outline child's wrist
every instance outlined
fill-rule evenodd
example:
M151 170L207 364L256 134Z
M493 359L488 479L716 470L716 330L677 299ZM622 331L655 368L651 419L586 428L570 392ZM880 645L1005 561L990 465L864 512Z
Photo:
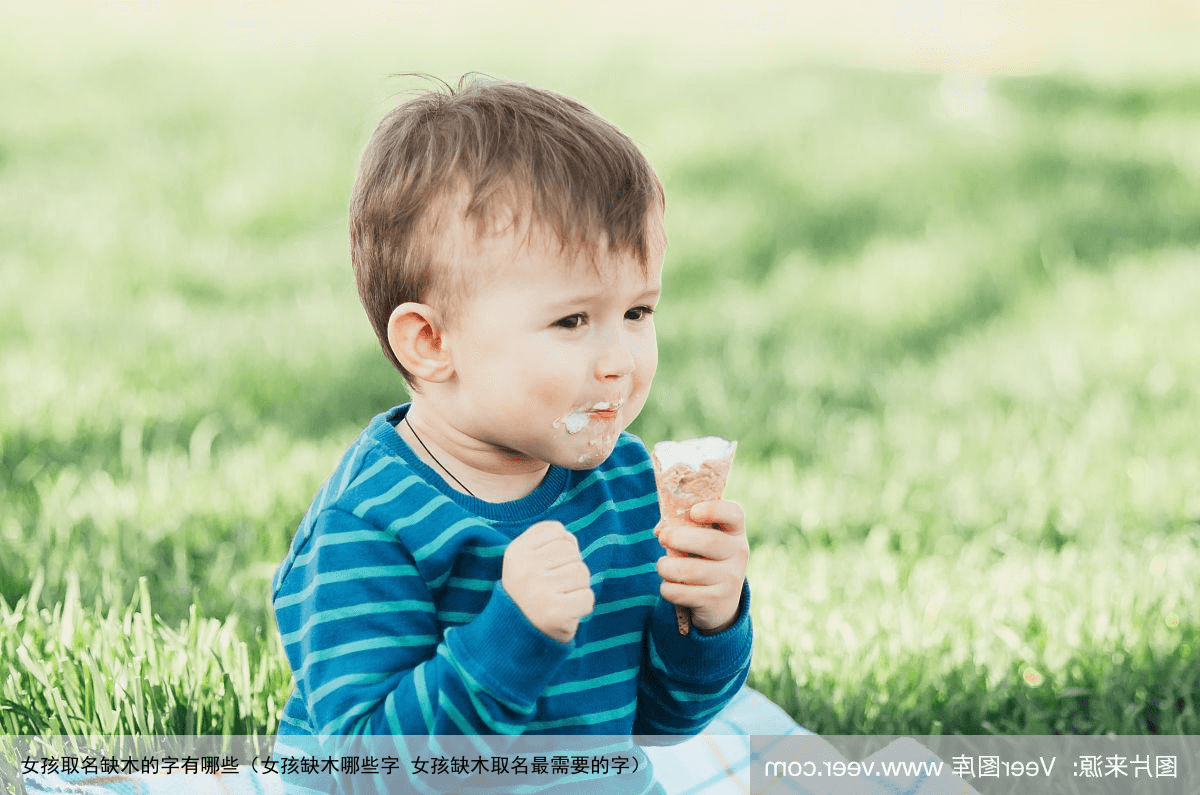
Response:
M717 635L733 626L737 618L737 611L726 621L712 628L699 625L693 620L693 624L698 632L702 635L706 636Z
M693 613L693 623L700 635L710 636L719 634L734 626L739 620L743 611L744 598L746 590L746 584L743 579L742 588L739 590L735 604L725 620L721 621L709 622L704 621L702 616L698 617Z

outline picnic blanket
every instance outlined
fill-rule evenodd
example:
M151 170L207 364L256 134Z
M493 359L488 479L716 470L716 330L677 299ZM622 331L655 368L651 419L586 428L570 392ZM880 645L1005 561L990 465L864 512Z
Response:
M816 772L849 768L849 760L821 737L798 725L777 705L753 689L745 686L701 734L675 746L644 748L654 765L656 777L669 795L979 795L961 778L944 771L936 777L929 772L942 761L913 739L901 738L861 761L860 769L874 772L857 776L767 776L763 767L769 760L783 765L784 770L811 765ZM884 774L884 770L907 770L912 772Z
M763 775L763 765L770 759L794 770L808 762L822 766L847 762L833 746L800 726L762 694L746 686L701 734L673 746L645 746L657 779L669 795L903 795L976 795L975 790L955 776L932 777L916 768L908 775L862 775L842 778ZM26 772L22 778L28 795L273 795L283 795L283 784L278 774L255 772L243 766L235 772L181 775L109 775ZM901 738L864 761L938 761L934 755L913 740Z

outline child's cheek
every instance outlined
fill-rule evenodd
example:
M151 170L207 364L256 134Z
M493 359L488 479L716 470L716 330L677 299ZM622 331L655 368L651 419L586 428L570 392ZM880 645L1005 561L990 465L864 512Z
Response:
M629 410L625 418L628 423L632 422L640 413L647 399L656 372L658 356L656 346L651 346L649 350L639 362L638 366L633 375L633 382L632 393L628 402Z
M648 396L650 384L649 380L643 381L635 380L632 393L626 405L626 410L622 419L625 421L626 425L631 424L638 416L646 403Z
M526 380L530 387L527 394L534 403L529 408L540 407L549 413L561 412L564 407L572 409L578 397L559 380L529 375Z

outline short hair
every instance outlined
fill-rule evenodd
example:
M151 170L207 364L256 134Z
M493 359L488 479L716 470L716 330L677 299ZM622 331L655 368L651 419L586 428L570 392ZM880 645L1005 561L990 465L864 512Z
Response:
M413 387L413 378L398 361L388 342L387 329L392 310L409 300L428 303L449 315L470 288L468 274L458 272L446 250L444 214L465 193L464 221L474 220L477 235L483 235L504 217L516 228L536 225L553 233L565 252L596 251L603 242L613 254L631 253L646 268L653 210L666 205L662 185L646 159L629 137L574 99L523 84L464 76L456 89L443 82L441 90L423 91L385 115L365 149L351 197L349 219L352 261L360 299L386 355Z

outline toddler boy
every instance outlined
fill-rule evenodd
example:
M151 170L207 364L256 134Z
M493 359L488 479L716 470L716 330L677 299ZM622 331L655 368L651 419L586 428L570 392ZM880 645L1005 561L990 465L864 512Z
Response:
M352 256L360 297L384 351L410 387L412 401L377 416L352 445L313 501L274 580L273 605L296 685L280 724L280 740L368 735L688 735L700 731L737 691L748 672L751 646L744 519L740 506L725 499L699 504L687 523L661 527L651 463L641 440L625 432L645 403L658 360L652 314L659 299L665 245L662 185L634 143L574 100L517 83L477 82L418 95L383 118L364 154L349 210ZM673 604L691 608L693 628L685 637L677 632ZM692 556L665 557L661 543ZM656 790L647 777L633 792Z

